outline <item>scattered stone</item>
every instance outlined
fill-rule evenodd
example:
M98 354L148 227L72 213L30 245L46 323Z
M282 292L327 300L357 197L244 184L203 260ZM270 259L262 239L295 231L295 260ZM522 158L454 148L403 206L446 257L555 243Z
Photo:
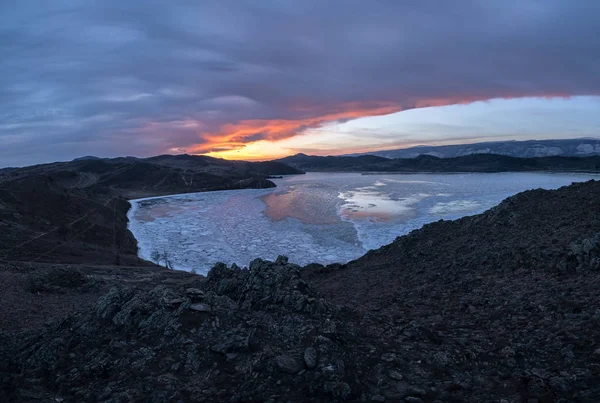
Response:
M212 311L212 310L207 304L201 303L194 303L189 306L189 309L194 311L201 312L205 312L207 313Z
M347 400L351 393L351 389L349 385L345 382L326 382L324 389L327 393L339 399L340 398L343 400Z
M393 353L385 353L381 355L381 360L382 360L386 362L392 362L396 360L396 355Z
M186 294L189 298L193 300L200 300L204 298L205 294L205 292L199 289L195 288L189 288L186 290Z
M415 386L411 386L407 389L407 393L410 395L417 396L424 396L428 393L423 389Z
M403 375L397 371L393 370L390 370L388 373L389 377L392 379L397 380L399 381L403 379Z
M165 297L164 299L163 297L163 302L167 305L178 305L184 302L185 301L181 298L171 298Z
M303 369L303 366L299 359L289 355L281 355L276 357L275 361L278 368L283 372L291 374L295 374L299 372Z
M288 264L288 257L283 255L279 255L276 259L275 264L281 265L285 265Z
M510 346L506 346L499 352L500 356L507 358L513 357L515 356L515 352Z
M249 350L250 343L249 336L246 336L238 334L234 331L230 331L222 335L222 341L212 346L211 350L218 353L224 354L232 352L245 351Z
M335 322L328 318L325 322L324 327L323 325L322 332L325 334L330 335L335 333L337 329Z
M306 366L310 369L312 369L316 367L317 363L317 351L314 347L309 347L305 349L304 354L304 359Z

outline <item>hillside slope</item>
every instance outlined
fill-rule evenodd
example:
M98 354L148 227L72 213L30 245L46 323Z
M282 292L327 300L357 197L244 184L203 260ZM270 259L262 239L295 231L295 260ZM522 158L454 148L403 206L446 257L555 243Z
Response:
M366 315L390 316L385 332L402 353L400 360L406 368L419 359L425 367L440 366L439 359L445 356L437 377L451 379L463 376L466 390L499 391L500 385L518 390L521 398L538 398L540 402L591 402L600 401L600 311L600 182L588 181L551 191L538 189L521 193L482 214L453 221L441 221L427 225L346 265L327 268L316 266L310 268L303 277L331 301L358 310ZM416 351L417 342L427 340L441 345L440 352L430 354ZM467 357L464 365L471 367L467 377L455 366ZM455 342L461 345L453 351L448 346Z

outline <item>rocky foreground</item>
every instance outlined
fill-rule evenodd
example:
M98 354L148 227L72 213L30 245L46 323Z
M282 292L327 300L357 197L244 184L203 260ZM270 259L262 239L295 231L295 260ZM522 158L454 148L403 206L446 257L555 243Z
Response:
M347 265L298 267L283 257L272 263L256 259L247 270L218 264L205 277L139 268L126 275L120 270L58 265L26 267L17 263L2 265L0 273L15 295L26 295L30 303L45 301L47 305L66 308L51 315L55 318L43 327L39 318L22 327L16 316L4 311L0 351L0 401L213 402L364 401L373 402L600 402L600 182L591 181L551 191L534 190L513 197L483 214L454 221L433 223ZM69 309L55 298L81 302Z

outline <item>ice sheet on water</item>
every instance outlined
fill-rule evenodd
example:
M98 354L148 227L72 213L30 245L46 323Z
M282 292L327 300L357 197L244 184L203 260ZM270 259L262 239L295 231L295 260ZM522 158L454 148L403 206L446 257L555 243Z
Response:
M215 192L141 200L132 203L135 207L130 213L130 228L138 240L140 257L149 260L153 251L167 251L176 269L195 269L200 273L206 273L215 262L235 263L246 266L255 257L274 259L279 255L288 255L291 260L300 264L308 264L316 259L327 263L352 260L365 252L355 235L352 225L340 220L336 223L324 225L306 224L295 218L273 221L264 214L265 204L259 199L270 190L244 190Z
M205 273L218 261L246 266L255 257L272 259L281 254L289 256L291 261L299 264L345 262L360 257L369 249L377 248L429 222L479 213L495 205L508 196L530 188L554 188L594 177L589 174L545 174L533 173L465 174L364 175L356 174L311 174L276 179L276 189L224 191L135 200L130 214L130 228L139 243L139 255L148 260L153 251L167 251L175 268Z

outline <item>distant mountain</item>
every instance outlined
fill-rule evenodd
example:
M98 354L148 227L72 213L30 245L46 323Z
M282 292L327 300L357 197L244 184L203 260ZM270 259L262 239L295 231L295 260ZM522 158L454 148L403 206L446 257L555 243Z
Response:
M583 156L600 155L600 139L588 138L581 138L577 139L545 140L510 141L488 142L440 146L419 146L403 149L389 150L355 154L349 156L372 155L391 159L398 158L415 158L421 155L429 155L441 158L450 158L476 154L495 154L523 158L528 158L552 156Z
M392 159L369 155L352 157L348 156L330 156L324 157L300 154L277 160L295 168L306 171L324 171L333 172L337 171L352 172L502 172L553 171L559 172L572 171L600 172L600 156L580 157L566 157L560 156L529 158L517 158L503 155L489 154L475 154L451 158L440 158L428 155L422 155L415 158Z

